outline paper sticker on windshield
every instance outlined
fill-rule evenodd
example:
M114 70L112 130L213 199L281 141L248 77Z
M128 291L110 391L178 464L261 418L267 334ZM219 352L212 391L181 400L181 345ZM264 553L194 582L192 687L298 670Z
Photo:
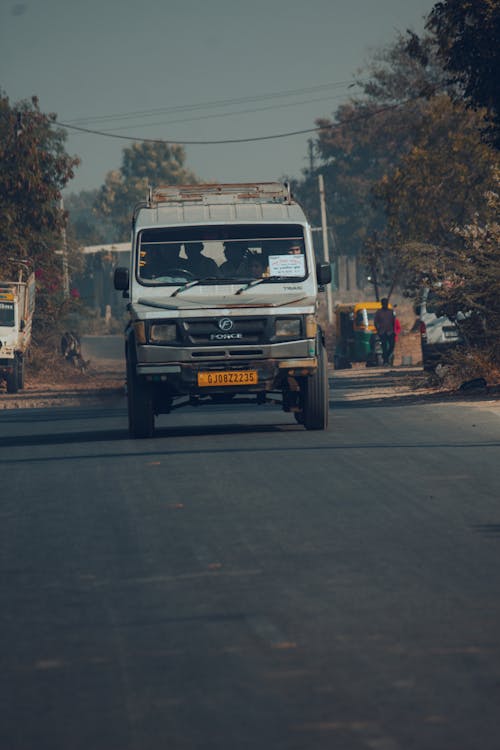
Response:
M269 255L269 268L270 276L299 277L301 278L305 276L305 259L304 255L291 255Z

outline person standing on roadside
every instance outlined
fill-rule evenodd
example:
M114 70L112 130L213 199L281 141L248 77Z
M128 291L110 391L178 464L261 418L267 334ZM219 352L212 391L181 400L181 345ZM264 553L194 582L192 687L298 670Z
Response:
M374 324L381 343L383 364L388 366L391 362L394 349L395 338L394 321L395 320L393 311L389 307L387 298L381 299L381 307L376 312L374 318Z
M395 304L393 305L394 323L394 341L396 345L399 336L401 332L401 324L396 311L397 305Z

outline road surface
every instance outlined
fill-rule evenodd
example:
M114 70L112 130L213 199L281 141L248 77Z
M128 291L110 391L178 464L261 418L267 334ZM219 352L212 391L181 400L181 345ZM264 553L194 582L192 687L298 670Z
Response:
M256 750L498 750L500 743L500 520L498 481L500 414L470 406L346 400L356 387L346 374L331 391L331 426L327 432L307 432L275 407L219 407L180 410L158 419L158 438L138 441L129 440L124 399L100 407L21 409L0 412L1 542L0 686L1 694L0 748L7 750Z

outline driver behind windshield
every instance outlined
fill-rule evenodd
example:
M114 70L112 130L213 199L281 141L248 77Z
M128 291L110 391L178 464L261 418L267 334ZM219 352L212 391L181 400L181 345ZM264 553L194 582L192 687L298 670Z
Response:
M224 276L229 277L237 276L241 271L243 261L248 251L248 243L231 241L228 241L224 243L224 253L226 260L220 265L220 271Z
M140 254L140 274L143 279L153 280L169 276L169 270L173 270L182 265L182 259L180 259L181 243L166 243L162 244L143 245Z
M217 277L220 275L219 268L213 259L201 254L204 248L203 242L190 242L184 244L185 251L187 256L187 261L185 261L185 266L195 278L201 279L204 278Z

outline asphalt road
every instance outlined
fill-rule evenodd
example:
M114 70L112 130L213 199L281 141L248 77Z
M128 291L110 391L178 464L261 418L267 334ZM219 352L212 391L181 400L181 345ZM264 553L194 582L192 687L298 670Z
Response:
M0 462L1 473L0 750L332 750L498 750L500 743L500 514L498 483L500 414L470 406L425 404L407 406L388 400L375 405L345 400L346 389L357 387L346 377L333 394L329 432L307 432L274 407L218 407L180 410L160 418L157 439L132 442L127 436L125 403L104 407L0 411Z

